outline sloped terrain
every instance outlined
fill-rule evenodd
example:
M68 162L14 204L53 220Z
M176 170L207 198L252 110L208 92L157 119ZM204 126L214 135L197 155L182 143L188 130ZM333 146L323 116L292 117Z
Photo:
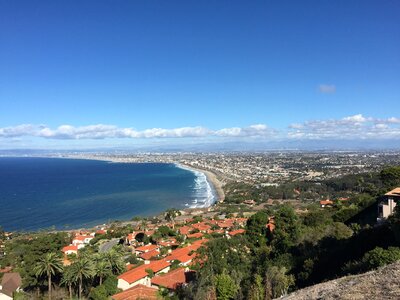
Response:
M400 262L392 264L373 271L357 275L348 276L322 283L299 290L280 299L306 300L307 299L347 299L351 300L360 299L400 299Z

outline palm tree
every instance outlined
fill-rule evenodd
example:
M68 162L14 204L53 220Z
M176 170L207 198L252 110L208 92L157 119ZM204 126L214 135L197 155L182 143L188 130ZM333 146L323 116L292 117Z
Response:
M116 275L119 274L125 270L125 265L122 256L122 254L114 249L113 249L108 252L104 254L104 258L108 263L110 266L112 274Z
M63 285L69 286L68 287L70 299L72 299L72 285L76 283L77 282L77 278L74 273L72 266L69 266L64 268L63 276L60 283Z
M99 281L99 285L102 285L103 279L103 278L112 273L111 270L111 266L109 262L104 260L98 260L95 265L95 273L97 277L98 275Z
M48 253L39 260L34 268L35 275L38 277L43 275L45 274L48 279L48 296L50 300L51 298L52 286L52 276L56 274L58 272L62 272L62 264L60 259L57 255L56 253Z
M78 279L79 285L79 291L78 289L79 295L79 299L82 299L83 285L83 280L86 279L93 277L94 273L94 267L93 262L86 257L80 257L72 264L72 268L74 276Z
M165 220L169 222L172 222L172 227L174 230L174 221L176 217L181 215L181 212L178 210L174 208L170 208L172 209L168 209L165 213Z

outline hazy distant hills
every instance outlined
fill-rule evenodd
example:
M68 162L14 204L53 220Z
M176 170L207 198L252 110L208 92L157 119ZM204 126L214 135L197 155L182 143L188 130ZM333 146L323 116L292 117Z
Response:
M388 140L383 140L291 140L260 142L238 141L214 142L192 143L189 144L185 143L166 143L147 145L133 145L110 147L84 148L76 149L72 148L58 149L0 149L0 155L40 155L48 153L77 151L78 152L95 152L97 151L118 152L208 152L241 151L251 152L268 151L296 151L357 151L380 150L400 150L400 140Z

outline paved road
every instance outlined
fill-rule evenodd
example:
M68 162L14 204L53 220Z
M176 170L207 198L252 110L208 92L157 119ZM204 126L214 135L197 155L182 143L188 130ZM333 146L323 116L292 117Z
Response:
M120 239L116 238L113 239L100 245L99 248L99 252L102 253L110 251L112 247L118 244Z

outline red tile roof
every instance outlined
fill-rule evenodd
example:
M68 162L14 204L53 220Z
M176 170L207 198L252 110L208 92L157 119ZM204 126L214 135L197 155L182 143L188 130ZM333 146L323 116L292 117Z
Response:
M329 200L321 200L320 203L322 205L332 205L333 203L333 201Z
M120 293L116 294L112 296L112 299L117 300L137 300L141 299L154 300L159 299L157 298L157 294L158 288L148 287L144 285L139 284L135 286Z
M199 223L197 223L192 225L192 227L197 229L201 231L206 231L212 228L211 227L211 226L208 225L203 222Z
M195 253L191 254L189 254L193 251L197 251L197 249L201 247L202 244L208 240L204 239L202 240L198 240L194 242L190 245L186 247L173 250L173 251L164 259L169 261L178 260L182 263L187 263L191 261L196 255Z
M158 242L158 245L165 247L173 246L177 246L178 244L176 240L177 239L172 238L170 239Z
M73 240L76 240L83 241L88 238L89 239L93 239L94 237L90 235L79 235L75 236Z
M170 266L170 263L165 260L159 260L155 261L152 261L148 264L144 264L130 270L118 276L118 279L122 279L130 284L148 276L146 269L150 269L155 273L156 273L169 266Z
M151 244L149 245L147 245L136 248L135 251L144 252L152 251L158 249L159 247L159 246Z
M2 269L0 269L0 273L5 273L9 272L14 268L12 266L8 266Z
M73 251L77 252L78 250L78 246L74 245L68 245L70 246L66 246L62 248L62 252L64 252L64 253L68 251Z
M166 287L166 288L174 290L181 285L188 282L187 277L185 273L185 269L184 268L180 268L175 270L174 270L166 274L158 275L153 278L152 277L151 283L158 286Z
M242 234L246 231L243 229L237 229L239 230L234 230L229 232L229 235L232 236L239 234Z
M203 233L200 232L196 233L187 235L188 238L201 238L203 235Z
M183 226L179 228L179 230L180 234L185 235L189 234L189 233L192 229L191 227L187 226Z
M140 254L140 257L145 260L150 260L151 258L156 256L160 254L160 253L157 249L155 250L154 250L146 252Z

